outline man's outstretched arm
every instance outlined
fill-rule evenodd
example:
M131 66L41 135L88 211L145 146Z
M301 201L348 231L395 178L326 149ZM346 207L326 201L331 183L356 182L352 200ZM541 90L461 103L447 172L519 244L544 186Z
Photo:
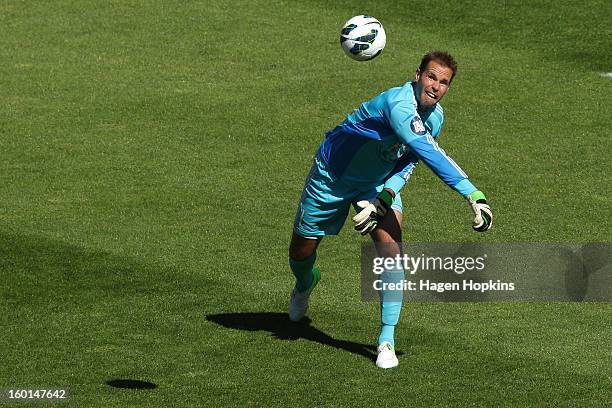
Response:
M395 132L417 158L428 166L443 182L466 198L474 214L473 228L479 232L488 230L492 224L492 213L483 193L478 190L469 179L466 173L446 153L438 144L426 129L418 115L411 115L399 104L392 110L390 122Z

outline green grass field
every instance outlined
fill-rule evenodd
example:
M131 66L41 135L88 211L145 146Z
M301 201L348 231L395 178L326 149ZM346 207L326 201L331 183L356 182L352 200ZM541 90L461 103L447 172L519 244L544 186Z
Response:
M601 74L612 71L612 3L606 0L570 1L378 2L316 1L22 1L0 1L0 129L2 140L0 173L0 388L70 387L69 407L327 406L332 407L609 406L612 389L611 303L413 303L405 306L397 338L401 366L384 372L372 363L378 327L378 305L360 300L358 256L363 239L348 228L321 244L318 263L324 276L312 299L310 326L291 329L284 314L293 279L287 265L287 247L296 206L313 154L324 134L362 101L412 78L423 53L439 48L451 51L459 62L459 73L444 101L446 123L440 142L491 200L496 227L483 235L472 233L467 205L425 167L419 168L404 191L406 240L413 242L611 242L612 79ZM339 29L351 15L371 13L383 22L389 39L384 54L364 64L345 57L338 44ZM154 383L154 389L128 389L110 386L116 379Z

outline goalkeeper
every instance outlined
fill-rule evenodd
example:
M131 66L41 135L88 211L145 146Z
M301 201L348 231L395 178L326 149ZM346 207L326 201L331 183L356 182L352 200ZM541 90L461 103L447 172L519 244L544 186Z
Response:
M479 232L488 230L492 224L492 215L484 194L476 188L465 173L436 142L444 121L443 110L439 103L448 90L458 68L452 56L445 52L435 51L424 55L416 72L415 80L398 87L391 88L372 99L363 103L339 125L327 133L316 154L301 197L294 223L294 229L289 249L289 263L296 280L289 302L289 318L297 322L305 316L310 295L320 278L320 272L315 266L316 250L324 236L337 235L346 220L351 203L358 213L352 218L355 230L364 235L369 234L379 249L379 256L394 256L400 252L402 212L400 191L411 175L418 162L423 162L447 185L466 199L474 215L472 228ZM377 366L383 368L395 367L398 363L394 348L394 331L399 319L402 302L401 294L392 298L381 294L381 325L378 340ZM403 276L403 270L389 270L387 276Z

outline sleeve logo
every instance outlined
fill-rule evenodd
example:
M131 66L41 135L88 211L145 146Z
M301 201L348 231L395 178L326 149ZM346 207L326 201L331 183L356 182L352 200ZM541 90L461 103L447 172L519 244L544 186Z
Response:
M427 131L422 122L419 116L414 116L410 123L411 130L416 134L420 136L424 135L428 132Z

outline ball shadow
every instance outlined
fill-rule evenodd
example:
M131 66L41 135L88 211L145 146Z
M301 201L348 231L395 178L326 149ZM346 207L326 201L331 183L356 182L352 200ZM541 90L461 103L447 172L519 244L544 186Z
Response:
M144 390L145 389L153 389L157 388L157 385L153 383L145 381L130 379L113 379L115 380L110 380L105 383L110 386L115 388L130 389Z

